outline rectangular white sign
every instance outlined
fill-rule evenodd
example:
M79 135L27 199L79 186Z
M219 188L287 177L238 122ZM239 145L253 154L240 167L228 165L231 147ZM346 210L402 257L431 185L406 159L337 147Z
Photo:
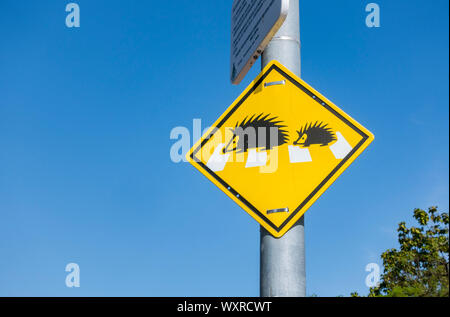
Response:
M232 8L231 37L231 82L234 84L239 84L264 50L272 38L279 29L285 20L289 9L289 0L234 0Z

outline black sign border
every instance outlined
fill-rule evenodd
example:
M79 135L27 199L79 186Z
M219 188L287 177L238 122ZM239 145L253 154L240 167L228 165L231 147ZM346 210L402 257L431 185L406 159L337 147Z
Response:
M294 218L297 214L315 195L341 168L363 145L369 138L369 136L357 127L346 118L336 111L323 100L281 69L275 64L273 64L241 99L236 104L201 143L191 154L190 157L231 193L235 197L261 218L265 223L278 232L282 231L292 218ZM196 154L211 138L223 125L228 119L244 102L257 88L273 70L275 70L300 89L315 101L340 119L356 132L361 135L362 139L353 149L308 196L289 216L279 227L275 226L268 218L228 184L195 156Z

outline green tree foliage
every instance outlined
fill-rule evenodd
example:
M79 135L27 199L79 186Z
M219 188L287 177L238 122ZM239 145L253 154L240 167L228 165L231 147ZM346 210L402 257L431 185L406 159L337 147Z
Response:
M408 228L404 222L399 224L398 230L399 249L389 249L381 255L384 267L379 286L370 289L369 297L387 296L394 297L449 297L449 213L438 213L437 207L431 207L426 211L417 208L414 212L414 217L419 226ZM359 296L356 292L351 296Z

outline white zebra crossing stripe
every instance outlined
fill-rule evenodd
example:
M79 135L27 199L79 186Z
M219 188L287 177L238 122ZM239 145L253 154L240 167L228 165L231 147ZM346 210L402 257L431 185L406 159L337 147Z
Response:
M336 159L344 159L353 149L352 147L343 136L341 132L336 132L337 139L338 139L336 143L330 146L330 150L331 150Z
M217 146L217 147L214 151L213 155L211 156L206 165L211 171L216 172L218 172L223 171L229 158L230 154L222 154L222 151L226 144L222 143Z
M297 163L312 162L312 159L310 153L308 149L303 149L298 146L290 146L292 145L288 146L290 162L293 163Z
M267 152L258 152L254 149L250 150L249 151L249 152L245 168L259 167L264 166L267 164Z

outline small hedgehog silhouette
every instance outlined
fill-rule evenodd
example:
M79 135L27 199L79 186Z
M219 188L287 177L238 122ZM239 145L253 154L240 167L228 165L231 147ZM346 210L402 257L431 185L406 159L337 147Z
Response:
M282 125L282 121L277 121L278 117L271 116L271 114L265 114L261 113L258 116L254 115L250 118L246 117L242 122L236 124L235 128L230 130L233 132L233 136L226 147L223 149L223 153L236 151L236 153L240 153L247 152L248 149L264 147L267 151L276 146L280 146L287 143L289 141L288 132L282 129L287 127ZM276 133L275 140L271 139L271 129L273 132L273 128L276 128ZM263 139L261 134L265 134L265 140L260 140Z
M308 147L318 144L322 146L326 146L333 142L337 140L336 136L332 130L332 129L328 127L328 124L323 125L323 122L318 123L318 121L313 125L311 122L309 125L307 124L297 132L298 134L298 139L294 143L294 145L299 145L303 147Z

